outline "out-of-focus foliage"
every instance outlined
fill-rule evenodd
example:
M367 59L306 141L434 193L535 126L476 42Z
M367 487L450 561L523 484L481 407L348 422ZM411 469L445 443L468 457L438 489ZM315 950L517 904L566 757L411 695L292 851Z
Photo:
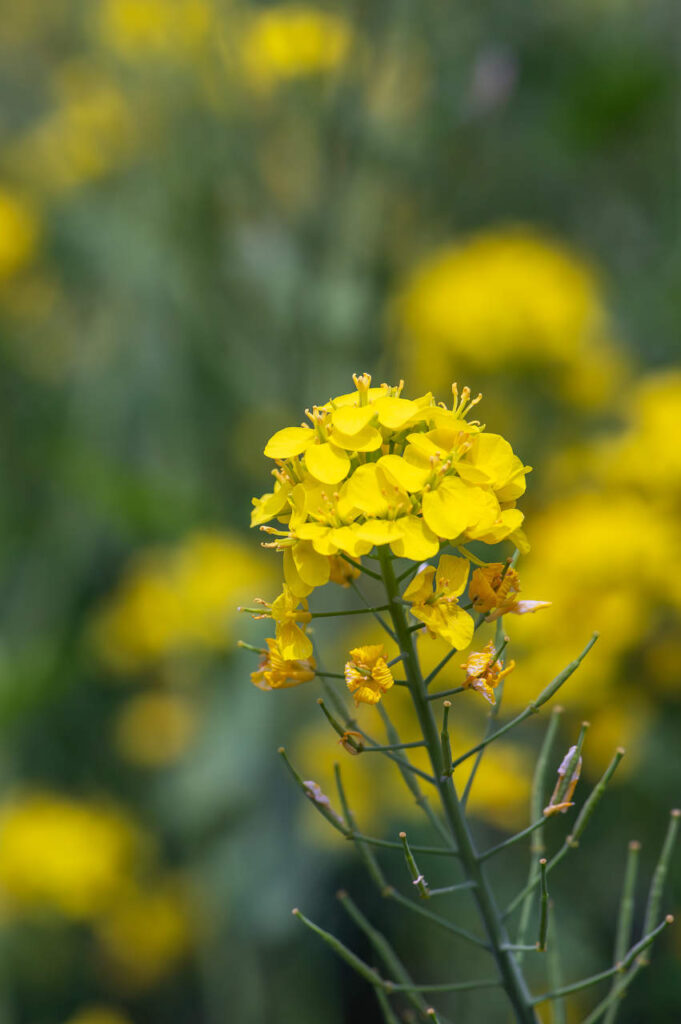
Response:
M571 909L558 926L573 971L610 962L615 883L628 839L639 837L652 864L668 808L679 803L681 380L679 375L678 14L673 0L462 5L442 3L294 4L230 0L27 0L3 5L0 41L0 421L1 427L0 846L3 970L0 1010L8 1023L78 1024L375 1021L374 997L293 927L291 905L333 924L328 895L341 883L385 921L406 958L439 980L461 948L405 929L367 892L342 839L320 833L278 765L275 747L285 741L302 772L333 797L332 766L340 759L358 817L367 830L418 834L418 808L396 773L341 748L316 708L317 681L280 695L251 686L252 656L233 647L238 636L260 645L264 632L234 607L276 594L275 574L246 529L251 496L269 487L262 447L274 430L300 420L309 402L342 390L354 369L449 397L452 379L485 393L484 417L533 467L524 508L531 551L520 563L523 595L553 601L549 610L508 623L516 669L505 681L504 706L520 707L600 629L601 639L561 697L566 706L565 750L584 716L593 721L584 752L584 777L591 780L619 742L630 749L600 819L555 887ZM525 822L529 765L541 733L529 726L518 742L487 753L471 799L484 843ZM620 1011L622 1023L680 1018L679 943L670 938ZM380 640L374 628L316 629L329 671L339 671L350 648ZM461 750L484 729L485 702L471 689L457 698L454 737ZM526 877L525 851L517 848L505 867L509 897ZM395 686L383 699L407 739L410 727ZM429 669L444 655L443 644L423 637L420 652ZM442 673L442 687L461 683L464 652ZM328 607L352 607L353 591L329 588ZM363 723L380 733L379 711L363 707ZM480 1005L464 999L461 1019L481 1019ZM491 1000L484 1019L503 1022L505 1012ZM677 869L672 872L670 910L681 894ZM387 856L396 885L409 883Z

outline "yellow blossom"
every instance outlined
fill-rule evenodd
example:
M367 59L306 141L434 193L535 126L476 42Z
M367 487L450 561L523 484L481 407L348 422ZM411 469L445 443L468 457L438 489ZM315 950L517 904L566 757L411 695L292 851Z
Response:
M345 663L345 676L347 687L352 694L356 705L362 703L377 704L381 698L394 684L394 679L385 659L385 649L383 644L375 644L355 648L350 651L350 660Z
M135 59L163 58L178 59L196 53L209 36L214 15L212 5L204 0L104 0L100 11L99 31L102 42L123 57Z
M10 277L26 265L34 254L38 235L38 221L36 213L30 204L17 194L4 187L0 187L0 282Z
M515 661L511 660L506 668L495 656L495 642L491 639L482 652L472 652L461 667L467 672L463 685L473 689L482 694L489 703L495 704L494 689L502 679L510 673L515 668Z
M407 587L402 597L411 604L411 613L425 624L431 633L444 639L457 649L463 649L470 643L474 630L474 620L458 603L458 598L464 591L468 578L469 564L467 559L449 555L441 555L437 569L429 566L419 572Z
M277 640L270 638L265 639L269 649L264 653L257 670L251 673L251 680L255 686L263 690L270 690L295 686L311 680L315 677L316 663L314 658L310 657L304 660L288 660L283 657Z
M115 810L100 805L75 800L48 792L37 792L18 797L6 804L0 812L0 885L10 907L31 909L47 906L75 919L90 918L116 899L127 878L137 843L137 835L130 822Z
M195 737L198 725L195 706L185 697L169 693L147 693L132 698L121 708L114 725L114 744L120 756L130 763L143 767L159 767L175 761L185 753Z
M278 83L332 71L342 63L348 52L352 38L351 28L343 17L303 4L287 3L265 8L253 15L242 42L243 63L247 76L257 88L270 88Z
M544 237L529 227L517 226L487 230L434 251L413 269L393 307L401 333L404 357L417 380L427 365L429 381L444 381L454 365L487 371L530 365L547 368L567 398L592 405L612 390L620 362L612 345L599 282L590 264L563 245Z
M519 576L515 570L502 563L491 563L484 567L474 570L469 589L469 594L475 610L486 614L487 621L492 621L509 612L520 615L532 612L550 606L551 602L531 600L519 600Z
M228 534L204 531L190 534L178 546L144 551L134 559L125 571L119 584L102 608L94 622L94 637L99 653L114 670L125 672L143 668L183 653L205 650L223 650L231 645L236 603L255 589L268 583L271 575L266 565L249 551L238 537Z
M272 603L266 616L272 618L276 624L276 637L279 653L285 661L305 659L309 658L313 651L312 642L298 623L306 624L312 619L307 607L307 603L304 599L300 608L301 600L295 595L285 583L282 592Z
M32 127L8 149L7 161L19 176L39 187L54 191L71 189L85 182L96 180L127 162L136 148L139 137L138 124L126 98L117 85L99 71L80 63L73 63L62 69L57 84L58 99L54 109Z
M96 934L109 960L123 974L126 984L132 988L144 988L157 982L159 978L173 968L189 946L191 931L186 899L180 886L170 879L141 889L131 884L116 902L109 907L96 923Z
M436 403L430 392L412 400L402 396L403 384L374 387L368 374L354 376L356 390L336 397L308 411L309 424L278 430L268 441L264 454L274 460L275 489L254 500L252 522L274 538L265 545L283 552L285 582L296 596L304 597L330 579L329 558L343 553L357 560L377 546L388 545L395 556L421 562L437 555L442 541L479 540L493 545L507 538L525 546L520 529L524 515L514 504L524 491L526 468L502 436L486 432L479 422L467 418L481 397L472 397L469 388L452 387L452 408ZM275 518L279 525L266 525Z

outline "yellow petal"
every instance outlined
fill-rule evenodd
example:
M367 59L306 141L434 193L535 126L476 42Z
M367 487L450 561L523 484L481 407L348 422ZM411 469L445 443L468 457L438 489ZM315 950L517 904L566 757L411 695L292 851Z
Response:
M251 526L257 526L265 523L277 516L288 507L288 499L291 489L289 485L279 487L272 492L264 494L259 499L253 499L253 509L251 515Z
M436 570L433 566L427 566L426 568L419 571L409 584L402 595L404 600L417 604L423 603L433 594L433 582Z
M343 434L350 436L354 436L370 424L372 420L377 416L373 405L365 406L346 406L335 409L332 415L332 422L335 428Z
M279 644L282 658L288 661L308 658L313 653L313 647L309 638L297 624L291 621L276 625L276 637Z
M326 441L325 443L311 445L307 450L305 456L305 463L306 467L313 477L325 484L331 485L339 483L347 476L350 468L350 461L347 455Z
M379 430L371 426L367 426L353 435L346 434L334 428L332 436L334 444L348 451L365 452L376 450L381 447L383 440L382 436Z
M288 547L284 549L283 560L284 579L291 592L295 597L302 598L306 597L312 590L313 586L306 584L301 577L299 573L293 557L292 548Z
M377 400L371 407L378 413L379 424L390 430L400 430L422 411L416 402L398 397L388 396Z
M453 539L459 536L465 530L470 518L470 508L468 496L465 488L458 488L451 485L455 482L447 480L436 490L427 492L423 497L422 504L422 511L423 517L429 527L439 537L445 539Z
M468 581L469 563L466 558L446 554L441 556L437 569L436 578L436 590L446 590L447 596L457 596L463 592Z
M331 528L318 523L309 522L303 524L296 529L296 536L301 540L311 541L314 549L322 555L328 556L336 554L338 549L331 539Z
M497 498L501 502L507 502L516 501L526 491L526 474L531 471L531 467L523 465L522 461L515 455L513 457L513 467L509 477L502 487L496 487Z
M367 463L358 467L346 483L343 488L339 502L339 512L342 516L350 509L354 509L367 515L374 516L387 515L389 507L381 486L376 463Z
M352 524L350 525L337 528L332 531L331 536L331 540L336 544L339 549L352 557L357 558L368 553L373 546L371 542L362 539L357 535L358 524Z
M513 473L515 468L515 457L510 444L500 435L488 433L480 433L474 437L471 448L457 465L457 470L462 479L472 484L487 484L493 487L502 487Z
M389 543L397 539L401 536L401 531L396 522L387 520L377 519L369 519L365 523L358 525L356 529L357 535L361 540L369 542L373 545L381 545Z
M303 582L311 587L320 587L328 582L330 571L328 557L317 552L310 541L303 540L295 544L292 550L294 563L299 575Z
M423 561L435 555L439 549L439 542L437 537L422 519L416 516L405 516L395 521L400 530L400 536L391 545L392 552L398 557L403 557L415 561Z
M409 493L420 491L429 475L430 470L428 465L417 466L410 463L404 457L394 454L389 454L380 457L376 465L387 474L388 478Z
M418 606L417 615L428 627L433 632L447 641L450 645L458 650L464 650L470 643L474 634L475 623L471 616L457 605L447 606L447 613L443 611L442 606L429 606Z
M496 522L488 529L478 529L468 532L467 536L473 539L478 539L488 544L495 544L505 539L521 527L524 517L523 513L517 509L508 509L501 512Z
M289 427L276 432L269 440L264 451L265 456L274 459L286 459L302 453L315 440L315 433L311 428L301 427Z

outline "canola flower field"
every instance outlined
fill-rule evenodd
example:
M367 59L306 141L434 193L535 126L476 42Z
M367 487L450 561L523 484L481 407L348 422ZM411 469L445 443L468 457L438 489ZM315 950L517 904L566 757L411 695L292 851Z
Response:
M562 691L561 750L588 719L576 799L601 776L618 745L627 753L575 858L553 881L568 980L609 961L627 841L641 840L641 865L653 870L670 808L681 805L681 371L678 12L672 0L505 4L292 3L245 0L28 0L4 5L0 41L0 329L2 449L0 696L0 1024L364 1023L378 1019L374 993L290 918L296 904L355 947L358 935L331 898L338 887L360 894L422 974L442 978L454 959L463 974L472 963L466 946L402 920L371 893L348 844L301 800L275 753L280 744L323 794L334 794L334 766L341 758L348 799L366 832L420 841L422 821L387 759L352 756L352 737L340 746L316 704L322 673L336 673L363 730L376 730L384 706L404 740L417 742L390 642L371 615L307 619L304 602L312 591L321 612L357 607L355 562L378 543L400 557L428 560L442 541L460 538L475 559L519 549L518 582L473 564L466 610L460 551L406 592L424 672L433 672L455 645L438 685L457 689L453 757L480 741L503 674L504 716L520 712L598 631L601 638ZM531 723L487 749L470 794L470 813L489 847L526 825L539 730ZM673 1024L681 1018L681 933L676 925L659 938L651 964L619 1007L620 1024ZM270 476L270 467L299 458L321 484L304 495L293 543L278 517L298 481ZM494 613L503 583L508 604L539 602L536 614L507 614L508 658L497 663L493 621L471 648L473 616ZM507 1021L504 1003L462 992L457 1020ZM510 899L526 879L526 850L514 845L496 882ZM371 394L372 416L330 398L350 393L353 372ZM431 489L432 457L465 467L454 482ZM670 870L665 900L679 919L679 860ZM374 460L388 430L403 440ZM276 625L238 612L239 605L273 615ZM479 420L464 439L446 425Z

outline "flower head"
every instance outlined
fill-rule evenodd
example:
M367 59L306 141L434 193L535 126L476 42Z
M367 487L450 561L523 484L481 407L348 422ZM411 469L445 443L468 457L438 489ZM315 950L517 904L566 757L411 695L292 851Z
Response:
M470 643L474 630L474 620L458 603L458 598L465 589L468 578L469 563L465 558L442 554L437 569L429 565L417 574L406 589L403 596L405 600L411 603L411 613L425 624L432 634L441 637L457 649L463 649Z
M394 685L394 679L385 659L385 651L383 643L355 648L350 651L350 657L345 666L345 676L347 687L352 694L356 705L360 703L377 704L384 693Z
M377 546L388 545L394 555L420 562L437 556L441 543L477 540L491 544L510 538L520 543L523 515L514 505L524 491L526 468L503 437L487 432L479 422L468 418L480 397L471 398L470 388L453 386L451 407L436 403L430 392L411 400L403 396L403 384L374 386L368 373L353 376L355 388L307 411L307 422L278 430L269 440L263 453L274 461L275 488L254 501L252 523L271 535L267 545L283 553L285 583L298 598L327 583L338 567L329 561L340 554L359 560Z
M506 613L525 614L550 606L551 602L528 600L521 601L518 597L520 590L518 572L504 563L491 563L488 565L477 569L473 572L469 589L469 593L474 609L479 612L486 613L486 621L494 621Z
M282 658L286 660L295 660L309 658L313 650L311 641L299 624L306 625L311 619L311 615L308 609L306 600L302 600L302 608L299 608L301 601L285 583L282 592L269 607L269 616L276 622L276 638Z
M268 650L263 652L263 656L257 670L251 673L251 680L255 686L265 691L295 686L312 680L316 673L316 663L314 658L288 660L283 657L280 646L277 640L272 638L266 638Z
M482 651L471 653L462 667L467 672L463 685L476 690L491 704L495 703L494 689L502 679L514 669L515 661L510 661L505 669L502 662L496 658L495 642L491 640Z

